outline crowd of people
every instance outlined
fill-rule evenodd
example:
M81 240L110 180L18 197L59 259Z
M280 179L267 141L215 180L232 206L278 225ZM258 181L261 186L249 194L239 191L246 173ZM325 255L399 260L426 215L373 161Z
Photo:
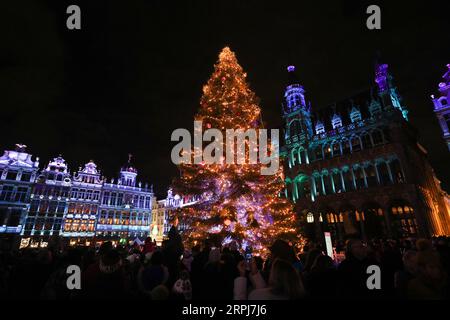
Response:
M149 237L143 245L115 246L110 242L105 242L97 249L89 247L69 247L63 250L55 248L23 249L19 251L4 250L0 251L0 295L12 299L108 299L191 300L281 300L304 299L446 299L450 298L448 275L450 271L450 244L448 238L389 240L373 240L365 243L357 239L348 239L342 247L346 257L341 261L334 260L325 253L321 245L309 242L297 256L292 247L285 241L275 240L266 259L241 253L235 241L222 246L210 240L190 248L184 248L181 237L173 227L159 248ZM71 265L79 266L81 270L81 289L70 290L67 285L67 267ZM371 265L378 265L381 271L381 289L369 289L367 282L369 275L366 268Z

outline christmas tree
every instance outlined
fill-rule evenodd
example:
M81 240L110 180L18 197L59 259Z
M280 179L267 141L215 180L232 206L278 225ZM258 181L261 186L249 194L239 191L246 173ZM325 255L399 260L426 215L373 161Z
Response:
M219 163L179 164L180 177L174 180L173 187L179 193L186 196L200 195L200 200L194 205L179 210L179 218L190 227L182 235L190 246L200 240L213 237L224 242L235 240L243 247L250 246L254 252L265 255L272 242L276 239L283 239L295 244L299 243L300 237L296 226L297 224L291 203L286 199L278 196L284 187L283 172L281 167L272 175L261 175L261 163L229 164L227 160ZM225 129L262 129L261 113L256 96L250 89L246 81L246 74L238 63L234 53L226 46L220 54L212 76L204 87L199 110L195 118L196 121L202 121L203 130L215 127L225 133ZM193 148L190 153L193 157L203 150ZM247 160L249 153L248 146L244 154Z

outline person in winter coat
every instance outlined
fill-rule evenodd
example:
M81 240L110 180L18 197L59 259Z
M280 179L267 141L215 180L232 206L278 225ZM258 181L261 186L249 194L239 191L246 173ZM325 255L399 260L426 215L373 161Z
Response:
M183 270L180 274L180 279L177 280L174 285L172 290L175 295L176 298L182 298L182 300L191 300L192 298L192 286L189 278L189 274L187 270Z
M332 258L327 255L321 254L315 258L315 260L311 267L310 272L307 274L305 282L307 291L310 297L314 299L323 298L335 298L337 295L337 271L334 265Z
M169 276L169 272L167 268L163 264L163 257L162 252L156 251L151 256L149 265L140 269L137 276L138 286L141 292L145 295L151 297L151 291L156 287L160 285L164 285L167 283Z
M367 257L367 247L358 239L350 239L347 241L345 258L338 267L338 293L342 298L357 299L363 299L374 298L381 294L379 290L370 290L367 286L367 268L371 265L378 265L377 261L371 259Z
M277 259L272 262L268 285L267 285L256 266L256 262L252 259L250 275L248 276L254 289L248 294L247 291L247 282L245 261L241 261L238 265L240 276L234 280L234 300L290 300L299 299L305 296L305 292L303 284L297 271L290 262L282 259Z
M107 251L101 256L99 261L88 267L86 271L82 273L82 297L89 299L123 299L129 297L129 284L123 270L121 257L115 249Z
M407 293L408 299L423 299L440 300L449 298L448 277L441 264L439 255L436 251L428 250L418 252L417 257L417 277L408 283Z

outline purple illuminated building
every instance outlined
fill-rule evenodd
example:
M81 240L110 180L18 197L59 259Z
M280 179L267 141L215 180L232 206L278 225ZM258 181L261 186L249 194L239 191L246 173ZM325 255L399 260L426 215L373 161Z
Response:
M110 240L117 244L135 240L143 241L150 233L152 218L152 203L155 199L152 189L136 181L137 171L130 161L121 169L117 182L112 179L108 184L92 159L72 175L65 160L59 156L50 161L45 169L40 172L38 158L33 162L32 155L25 152L26 145L16 145L16 151L6 151L0 160L0 237L5 238L15 247L31 247L45 247L52 241L60 241L71 244L91 245Z
M7 150L0 158L0 236L5 237L13 242L22 231L29 205L31 192L39 166L39 159L32 161L32 155L26 152L26 146L18 143L15 150Z

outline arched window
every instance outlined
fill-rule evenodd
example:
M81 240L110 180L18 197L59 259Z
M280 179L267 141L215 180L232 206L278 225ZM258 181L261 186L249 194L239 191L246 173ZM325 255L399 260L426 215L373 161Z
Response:
M365 170L367 183L368 187L374 187L378 185L378 183L374 166L373 165L369 165L363 170Z
M374 130L372 133L372 137L373 143L375 146L383 143L383 139L382 132L381 130Z
M352 152L360 151L361 149L361 142L359 138L359 137L356 136L352 138L351 139Z
M405 183L405 177L404 179L403 173L400 162L397 158L390 163L390 166L393 178L395 183Z
M396 204L391 207L392 221L393 219L394 232L400 237L405 237L417 234L418 230L417 223L414 213L414 209L410 206L401 201L401 202Z
M363 145L363 149L367 149L372 148L372 144L370 136L370 134L366 133L365 134L361 136L363 137L361 138Z
M325 189L325 193L328 194L333 194L332 184L331 180L331 176L327 174L324 174L323 177L324 185Z
M313 213L309 212L306 217L307 221L307 223L314 223L314 217Z
M350 191L355 190L354 184L353 182L353 178L352 174L350 170L345 170L347 171L343 171L343 174L345 186L346 191Z
M334 171L332 174L334 184L335 188L335 193L340 193L344 192L344 188L343 188L341 179L340 175L338 171Z
M377 164L377 168L380 180L380 184L384 186L390 185L391 184L391 180L389 174L388 168L386 163L384 162L382 162Z
M385 143L389 142L391 141L390 134L390 130L387 128L383 128L383 134Z
M317 147L316 145L315 152L315 159L318 160L322 160L323 158L322 147L323 146L319 145Z
M445 122L447 126L447 129L450 130L450 113L447 113L446 115L445 113L443 117Z
M323 149L324 159L330 159L331 157L331 146L328 144L324 144Z
M351 151L350 146L350 141L346 139L341 142L342 148L342 154L350 154Z
M302 149L299 149L298 156L300 165L301 164L306 164L306 150Z
M292 166L295 166L296 162L296 158L295 154L296 150L294 147L292 150L291 148L290 157L290 161Z
M301 133L301 128L300 121L298 120L294 120L290 123L289 130L289 135L292 137L297 135Z
M356 167L358 168L354 168L353 170L355 177L357 189L360 189L365 188L364 174L363 171L362 167Z
M324 195L322 185L321 178L320 176L316 176L315 178L314 176L314 179L316 187L316 196L323 195Z

